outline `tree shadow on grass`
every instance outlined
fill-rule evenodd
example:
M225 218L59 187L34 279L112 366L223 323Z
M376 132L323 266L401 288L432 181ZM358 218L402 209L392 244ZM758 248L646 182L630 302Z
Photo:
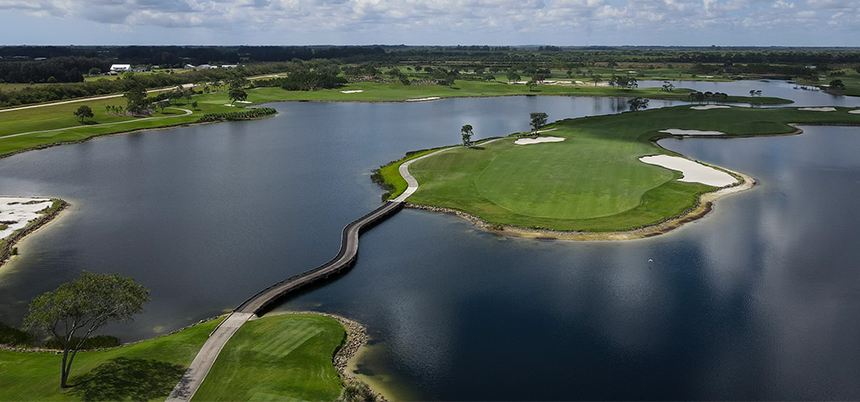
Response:
M91 371L74 379L75 386L68 392L86 401L145 401L156 398L167 397L184 373L186 369L182 366L149 359L132 359L120 357L105 362Z

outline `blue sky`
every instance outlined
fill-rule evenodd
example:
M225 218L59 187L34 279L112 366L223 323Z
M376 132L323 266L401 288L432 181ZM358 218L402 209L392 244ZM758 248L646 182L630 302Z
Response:
M860 0L256 0L0 0L0 44L77 44L260 44L283 45L306 44L455 44L650 45L860 46Z

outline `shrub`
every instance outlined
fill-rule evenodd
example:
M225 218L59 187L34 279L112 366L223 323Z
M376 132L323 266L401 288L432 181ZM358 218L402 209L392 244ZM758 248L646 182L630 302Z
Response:
M34 345L34 337L30 334L26 332L6 325L0 322L0 344L3 344L13 346L28 347Z
M252 108L242 111L223 113L208 113L202 116L198 121L199 122L236 121L253 119L273 115L278 112L272 108Z

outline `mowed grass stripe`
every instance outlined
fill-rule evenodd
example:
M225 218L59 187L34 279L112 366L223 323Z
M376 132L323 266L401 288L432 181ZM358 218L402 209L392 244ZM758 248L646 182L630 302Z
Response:
M332 364L333 355L345 337L345 330L340 323L329 317L303 314L268 317L246 323L225 346L207 377L195 395L194 400L211 401L270 400L330 401L336 399L341 391L340 379Z

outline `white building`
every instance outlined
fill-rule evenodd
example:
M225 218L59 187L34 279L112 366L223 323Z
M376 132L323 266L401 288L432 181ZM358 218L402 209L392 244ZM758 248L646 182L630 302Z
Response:
M110 66L110 71L117 72L127 72L131 70L131 65L129 64L114 64Z

